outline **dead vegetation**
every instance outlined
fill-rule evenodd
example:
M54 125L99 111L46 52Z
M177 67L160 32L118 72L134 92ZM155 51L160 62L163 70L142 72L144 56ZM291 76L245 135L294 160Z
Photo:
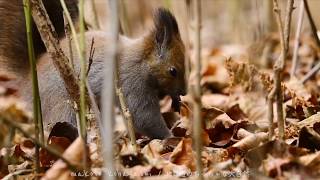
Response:
M61 123L59 127L44 135L48 138L47 145L38 142L34 135L35 130L30 112L26 111L25 104L18 97L19 87L13 86L10 82L13 78L5 74L0 74L0 177L6 179L16 177L20 179L34 179L38 177L45 179L68 179L85 178L100 179L103 174L106 178L112 176L121 179L175 179L184 178L197 179L203 176L204 179L253 178L266 178L289 179L293 177L299 179L315 179L320 177L320 114L319 97L320 75L315 72L312 76L307 74L318 64L320 48L311 33L301 32L298 48L293 37L289 35L291 13L298 13L291 9L301 4L296 1L288 0L288 10L282 9L289 17L283 18L277 13L278 24L286 24L285 28L280 28L281 33L275 32L268 32L263 39L257 41L249 48L244 45L220 45L213 48L204 46L202 50L191 41L194 48L188 49L192 55L198 51L198 57L190 56L191 73L187 83L192 85L199 84L201 89L182 97L180 112L174 112L171 105L172 101L168 96L161 101L161 111L174 136L163 140L153 139L138 134L130 135L119 111L115 115L116 122L114 127L112 147L114 155L112 165L115 170L111 172L104 168L98 150L101 146L97 141L91 141L84 145L83 139L69 136L68 132L60 136L67 125ZM34 161L36 145L41 147L39 157L42 173L36 174ZM83 154L88 151L87 162L95 165L88 169L82 166ZM292 68L294 55L298 59L294 74ZM200 63L196 67L200 68L198 72L194 69L196 61ZM277 6L276 13L281 9ZM283 123L278 122L282 117ZM197 121L199 126L195 127Z

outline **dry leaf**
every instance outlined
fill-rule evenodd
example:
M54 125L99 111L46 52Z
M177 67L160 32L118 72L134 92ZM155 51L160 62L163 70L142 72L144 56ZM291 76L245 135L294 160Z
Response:
M298 146L301 147L307 148L311 150L312 151L319 150L320 148L320 134L319 134L310 127L303 127L300 131L298 143Z
M255 133L248 136L242 139L236 143L231 146L234 147L238 148L243 151L246 151L258 146L259 144L264 142L268 140L268 133L262 132L258 132L260 133Z
M170 161L175 164L180 165L184 165L188 167L191 171L195 171L195 159L194 154L192 148L192 139L190 138L183 138L178 145L174 150L170 156Z
M161 142L161 140L155 139L150 142L145 146L144 147L141 151L141 152L149 161L150 163L150 160L156 159L160 157L162 152L164 151L164 146Z
M76 179L76 178L75 174L70 171L68 167L62 160L58 160L58 161L53 164L53 165L46 173L42 178L44 180L57 180L55 179L64 180L69 180ZM82 140L80 137L75 140L63 154L63 157L67 159L71 164L77 165L81 163L83 159L84 147L84 145Z
M48 147L55 149L58 152L62 154L68 147L71 143L71 142L68 138L64 137L61 137L51 136L48 141ZM43 167L50 168L58 158L51 154L45 149L40 149L40 156L39 154L40 161L40 165Z
M239 105L240 104L236 104L232 106L226 110L226 114L233 120L237 121L239 120L243 120L247 119L247 115L242 111Z
M206 108L215 107L221 109L226 109L228 106L230 99L229 101L229 96L221 94L204 94L201 99L202 99L202 103L203 107L208 107Z
M172 128L172 132L174 136L179 137L184 137L188 134L189 135L191 134L191 124L190 120L185 117L183 117L175 123ZM186 132L188 131L188 133Z
M274 178L274 177L279 176L281 175L284 168L288 169L289 167L287 166L293 166L292 161L290 159L286 158L275 158L270 155L269 154L267 159L263 161L263 165L262 165L264 170L267 175Z

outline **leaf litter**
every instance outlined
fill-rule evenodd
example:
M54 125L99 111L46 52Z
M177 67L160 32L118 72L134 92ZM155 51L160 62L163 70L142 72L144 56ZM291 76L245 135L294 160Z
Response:
M284 92L284 106L286 121L285 133L286 141L282 142L277 139L277 127L275 131L275 138L269 139L268 129L267 106L266 98L272 87L272 63L260 63L261 58L250 48L245 53L242 46L235 51L236 46L226 47L217 47L204 53L202 57L203 64L201 84L203 92L202 101L202 136L203 147L201 155L204 177L209 179L238 178L246 179L253 178L267 178L288 179L293 176L302 179L315 179L320 177L320 152L320 141L319 88L320 76L316 75L303 85L298 78L286 78L282 85ZM150 139L141 135L137 135L138 152L134 152L120 114L118 111L114 138L114 164L119 177L133 179L158 179L197 178L192 132L193 122L192 101L189 95L181 97L180 113L175 113L171 105L173 101L168 97L161 101L161 111L174 136L164 140ZM33 161L35 155L33 142L3 123L0 127L0 178L16 176L20 178L35 178ZM9 119L16 122L31 134L35 132L30 124L32 120L31 116L17 96L17 89L8 85L11 78L0 74L0 117ZM75 136L74 132L63 133L59 128L68 128L67 124L62 124L53 132L48 132L48 145L59 151L67 159L76 164L82 163L83 144ZM43 179L75 179L72 173L64 163L42 148L40 154L41 165L44 170ZM301 45L299 52L301 67L297 71L297 77L301 77L309 71L318 56L319 50L309 38L302 38ZM268 59L274 62L273 56L277 58L279 42L271 38L266 38L274 47L270 52ZM103 171L100 167L91 170L89 174L98 179ZM289 74L291 58L287 60L284 74ZM94 149L97 145L89 144L90 153L94 153ZM191 71L189 83L194 83L194 76ZM277 125L275 119L273 125Z

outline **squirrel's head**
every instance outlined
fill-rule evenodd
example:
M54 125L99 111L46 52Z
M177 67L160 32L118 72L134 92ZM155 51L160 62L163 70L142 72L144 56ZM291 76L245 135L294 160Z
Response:
M151 77L156 83L159 90L159 95L166 95L177 96L186 94L185 69L185 48L180 36L177 22L175 18L168 10L162 8L158 8L154 15L154 28L151 33L148 39L149 45L153 47L149 57L148 66L149 64Z

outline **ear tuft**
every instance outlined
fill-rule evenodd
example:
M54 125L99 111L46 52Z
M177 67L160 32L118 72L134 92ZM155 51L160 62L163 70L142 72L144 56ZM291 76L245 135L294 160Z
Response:
M175 18L169 10L162 8L158 8L160 9L157 9L154 15L155 31L155 35L157 43L158 44L162 46L164 46L168 45L173 37L179 35L179 31L177 22Z

